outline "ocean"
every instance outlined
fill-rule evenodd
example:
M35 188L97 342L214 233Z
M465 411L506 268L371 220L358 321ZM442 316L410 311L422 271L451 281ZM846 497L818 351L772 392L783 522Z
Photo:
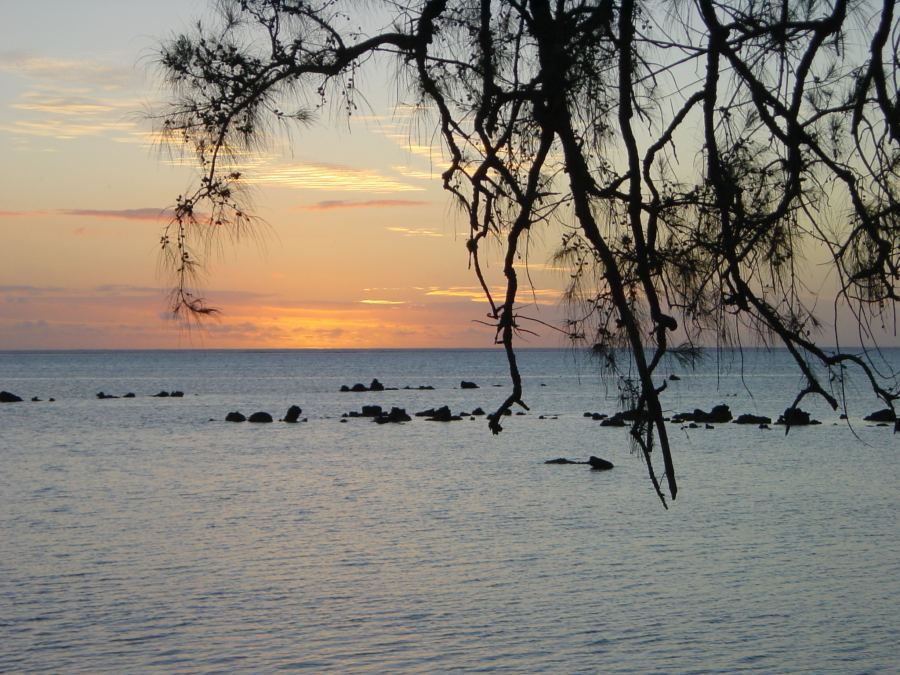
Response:
M662 508L624 428L603 427L584 413L620 410L617 381L603 377L590 356L566 350L523 350L520 355L528 411L504 419L504 432L493 437L484 417L377 425L370 418L342 417L367 405L404 407L409 414L447 404L454 413L494 409L509 391L504 355L490 350L0 352L0 387L26 400L0 404L0 672L115 673L276 672L752 673L900 673L900 457L893 428L862 421L880 406L857 374L846 384L847 421L818 400L802 403L822 425L790 429L721 424L691 429L669 424L680 491L668 510ZM672 363L663 403L670 413L727 404L733 412L778 417L802 384L785 351L749 350L708 356L694 370ZM583 465L545 465L555 457L585 460L592 454L614 462L613 471L596 472ZM273 424L225 423L231 411L272 413ZM388 390L356 393L339 390L376 377ZM301 423L278 422L291 404L302 407ZM900 352L887 350L883 358L898 369ZM154 397L159 392L184 391L183 397Z

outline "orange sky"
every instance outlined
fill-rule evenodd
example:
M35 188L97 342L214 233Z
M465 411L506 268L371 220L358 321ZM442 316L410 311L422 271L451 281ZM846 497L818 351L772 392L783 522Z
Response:
M153 3L111 3L101 0L67 2L6 4L0 30L0 188L0 349L205 347L479 347L493 344L493 331L482 324L488 308L468 267L463 229L440 186L441 158L417 136L417 117L393 85L360 79L372 107L349 120L327 109L318 123L273 141L269 150L245 161L256 213L265 221L257 238L226 246L211 262L203 291L223 314L198 330L187 331L167 317L165 297L169 281L157 268L158 239L169 208L195 176L193 167L171 159L154 146L145 114L162 96L151 65L160 40L188 26L212 4L204 0L159 0ZM533 292L522 299L536 301L525 310L540 320L558 323L563 313L557 303L565 275L546 266L547 252L537 240L530 255ZM564 336L535 324L531 346L566 346ZM487 270L492 286L503 284L497 256ZM852 337L853 325L841 328Z
M186 27L206 10L207 2L108 3L97 0L54 4L55 12L21 3L5 7L0 33L0 181L0 223L4 242L0 252L0 349L42 348L265 347L361 347L490 346L494 331L478 323L488 312L468 268L464 237L439 185L440 161L429 147L416 143L410 109L397 99L372 100L373 108L349 121L327 111L318 124L274 141L270 150L247 160L255 212L266 222L256 239L225 246L209 267L204 292L223 314L198 330L186 331L166 316L167 278L158 271L157 244L167 209L192 180L194 168L170 159L152 144L151 127L142 114L161 97L151 64L158 40ZM559 274L542 272L535 270L539 318L556 321ZM545 331L531 345L564 345L556 332ZM495 284L503 283L498 263L490 270Z

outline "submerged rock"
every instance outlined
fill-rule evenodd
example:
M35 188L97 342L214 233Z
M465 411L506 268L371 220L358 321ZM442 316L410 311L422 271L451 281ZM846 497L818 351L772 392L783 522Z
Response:
M257 423L269 423L273 422L273 418L269 413L265 412L256 412L251 414L247 420L248 422Z
M594 456L590 456L588 462L591 467L591 469L600 471L605 470L610 470L614 468L614 465L610 462L604 459Z
M872 413L864 417L864 421L879 422L894 422L896 419L896 415L894 411L888 408L886 408Z
M766 424L766 425L771 424L772 421L770 417L753 415L754 414L743 414L733 421L734 424L753 424L757 425Z
M301 414L302 414L302 410L299 406L293 405L288 408L288 409L283 420L284 422L289 423L297 423Z
M590 462L572 460L565 458L561 457L556 459L546 460L543 464L554 464L558 465L567 464L575 464L584 465Z
M229 412L226 416L225 420L229 422L246 422L246 417L242 413L236 411L232 412Z
M779 425L796 426L815 425L822 424L817 420L811 419L809 413L799 408L788 407L775 423Z
M732 420L732 414L728 405L721 404L713 407L711 411L707 412L699 408L690 413L680 413L672 416L672 422L676 423L693 422L707 424L726 423Z
M412 418L408 415L404 409L396 407L393 407L389 413L382 413L373 419L377 424L395 423L399 423L411 421Z

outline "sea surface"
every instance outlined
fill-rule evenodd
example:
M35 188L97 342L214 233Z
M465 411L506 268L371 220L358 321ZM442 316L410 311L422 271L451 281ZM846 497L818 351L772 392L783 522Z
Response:
M900 673L900 435L861 419L881 407L856 373L845 386L848 420L813 399L802 403L823 424L789 431L725 424L695 430L669 424L681 492L667 511L655 497L642 460L630 447L626 429L602 427L583 413L620 410L617 380L601 377L596 361L569 350L526 350L520 354L528 413L505 418L503 434L491 436L485 418L383 425L341 416L365 405L400 406L410 413L446 404L455 412L496 408L509 389L501 351L199 351L0 352L0 387L27 400L0 405L0 671L70 673L316 672L717 673ZM776 416L791 403L802 382L784 351L709 354L694 370L672 363L663 402L670 413L725 403L735 412ZM592 454L613 461L615 470L597 473L582 465L544 465L551 458L587 459ZM227 423L229 411L273 413L273 424ZM394 391L342 394L339 387L375 379ZM293 403L303 408L302 422L292 425L277 421ZM185 392L181 398L153 398L160 390ZM900 367L900 353L887 351L886 361ZM136 397L98 400L99 392ZM476 382L479 389L459 389L462 379Z

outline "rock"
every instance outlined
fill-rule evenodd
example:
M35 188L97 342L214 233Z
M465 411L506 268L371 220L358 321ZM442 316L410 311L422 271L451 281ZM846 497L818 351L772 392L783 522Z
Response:
M169 393L171 397L184 397L184 392L182 391L173 391Z
M4 391L0 391L0 402L5 403L20 402L24 399L10 392Z
M34 402L41 402L41 400L39 397L35 396L36 397L32 397L31 401Z
M724 404L714 406L710 412L703 411L702 409L696 409L691 413L680 413L672 416L672 421L675 423L693 422L714 424L719 423L726 423L732 420L732 414L728 406Z
M876 422L894 422L896 419L896 415L894 411L888 408L886 408L872 413L865 417L864 418L865 421Z
M588 462L571 460L564 458L560 457L555 459L547 460L543 464L560 464L558 465L567 464L588 464Z
M672 375L671 373L668 379L671 381L679 381L681 378L675 374L673 373Z
M364 384L360 383L355 383L350 389L351 392L359 393L368 391L368 388Z
M626 422L623 417L617 414L617 415L600 420L600 425L606 427L626 427Z
M251 414L247 420L248 421L254 423L269 423L273 422L273 418L269 413L265 412L256 412Z
M471 413L471 415L476 416L483 416L486 414L484 410L480 407L476 407Z
M754 414L742 414L732 422L736 424L751 424L760 425L764 424L766 425L771 424L772 421L770 417L753 415Z
M374 392L375 391L384 391L385 389L384 384L380 383L378 379L373 379L369 386L369 390Z
M375 417L374 421L379 424L394 423L399 423L411 421L411 417L406 412L404 408L393 407L389 413L383 413L376 417Z
M124 398L134 398L136 397L135 393L131 392L127 392L123 397Z
M226 416L225 420L229 422L246 422L246 417L242 413L235 411L233 412L229 412Z
M460 386L461 389L476 389L480 387L475 383L470 381L461 381Z
M351 388L346 385L342 385L340 388L340 392L345 393L352 391L349 389Z
M115 399L120 397L112 395L105 394L105 393L101 391L101 392L97 393L96 397L101 400L111 399Z
M600 471L605 470L610 470L614 468L614 465L608 461L594 456L590 456L588 462L591 468L591 469Z
M52 397L47 400L50 402L55 402L56 399Z
M167 391L161 391L156 394L152 395L154 397L158 397L162 398L163 397L169 397L170 393Z
M451 412L448 406L443 406L433 411L433 414L426 419L429 421L447 422L454 421L458 421L462 419L460 416L454 416Z
M758 426L759 429L766 430L770 429L769 424L765 423L760 423Z
M302 414L302 410L299 406L293 405L288 408L288 409L283 420L284 422L289 423L297 423L301 414Z
M587 418L591 418L596 413L588 412L584 412L583 415L583 417Z
M364 417L377 417L383 414L382 407L377 405L362 405L361 416Z
M817 420L811 419L809 413L798 408L788 407L775 423L779 425L797 426L814 425L821 423Z

